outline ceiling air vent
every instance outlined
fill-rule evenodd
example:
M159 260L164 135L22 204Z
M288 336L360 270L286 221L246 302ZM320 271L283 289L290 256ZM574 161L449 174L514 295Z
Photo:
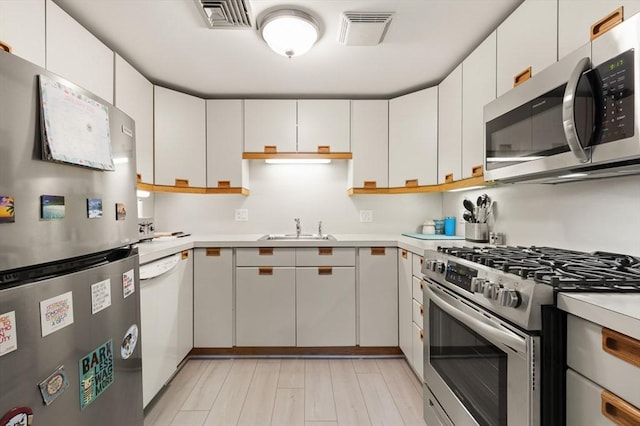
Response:
M393 13L391 12L343 12L339 29L338 40L341 44L356 46L373 46L381 43L388 29Z
M194 0L209 27L213 29L218 28L229 28L248 29L252 28L251 12L247 0Z

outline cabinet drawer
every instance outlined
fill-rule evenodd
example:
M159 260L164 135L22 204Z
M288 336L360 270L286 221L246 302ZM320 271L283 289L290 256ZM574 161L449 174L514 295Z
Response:
M296 266L355 266L355 248L316 247L318 248L297 248L295 252Z
M420 303L423 303L423 297L422 280L414 276L412 278L412 295L413 299L414 299Z
M421 278L423 275L421 271L422 264L423 260L423 256L415 254L413 254L412 257L412 272L413 276Z
M291 248L283 248L261 247L259 248L240 248L236 249L236 266L295 266L295 249Z
M617 356L605 351L603 345L611 347L617 347L623 358L628 354L635 352L636 361L640 348L640 342L622 335L617 336L608 334L608 329L594 323L572 315L568 315L567 322L567 365L582 375L637 407L640 407L640 392L638 392L638 383L640 383L640 367Z
M425 336L422 329L422 326L419 326L415 323L412 324L413 329L412 338L412 365L418 376L422 383L424 379L423 371L424 363L423 357L424 351L424 342Z
M413 301L412 318L414 323L420 326L420 328L423 328L423 307L422 303L414 299Z

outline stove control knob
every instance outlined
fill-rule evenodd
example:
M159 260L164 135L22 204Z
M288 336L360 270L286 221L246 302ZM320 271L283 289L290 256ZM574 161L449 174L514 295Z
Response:
M470 290L474 293L483 293L486 281L484 278L474 277L471 280Z
M509 289L501 289L498 294L498 300L499 304L503 306L517 308L521 303L521 297L517 290Z
M494 300L497 299L499 290L499 284L490 282L486 282L483 289L483 294L485 298Z
M444 262L442 262L438 261L437 263L436 261L436 272L442 273L441 274L445 272L446 267Z

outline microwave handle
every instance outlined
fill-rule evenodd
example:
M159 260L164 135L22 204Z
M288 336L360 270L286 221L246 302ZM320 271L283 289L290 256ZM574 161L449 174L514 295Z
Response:
M577 64L571 74L566 87L563 98L562 111L563 128L566 139L570 149L581 163L587 163L590 159L589 152L585 149L580 141L576 131L574 110L575 102L575 97L577 90L579 81L583 73L591 68L590 58L584 56Z

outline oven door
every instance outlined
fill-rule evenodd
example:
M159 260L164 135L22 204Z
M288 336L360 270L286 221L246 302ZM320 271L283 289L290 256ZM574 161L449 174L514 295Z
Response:
M424 341L424 382L454 425L537 425L540 421L540 407L539 388L535 381L539 364L534 356L540 338L531 336L511 326L463 298L433 282L426 281L424 286L425 328L428 334Z

